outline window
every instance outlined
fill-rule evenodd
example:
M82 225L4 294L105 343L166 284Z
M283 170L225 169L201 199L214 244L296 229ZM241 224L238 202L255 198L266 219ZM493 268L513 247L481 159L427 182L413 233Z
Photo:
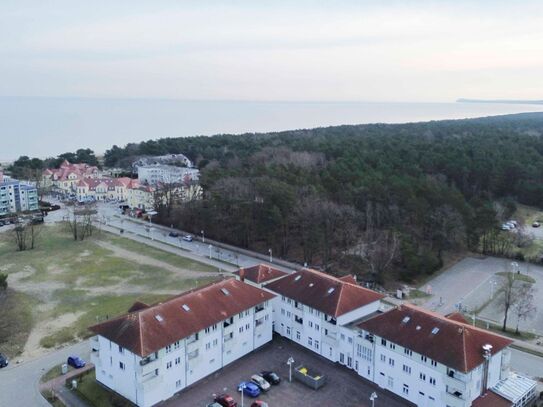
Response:
M390 358L389 359L389 364L390 366L394 366L395 363L394 359Z
M352 337L348 337L348 343L351 344L352 344L353 340L353 338Z
M245 325L245 329L248 330L250 329L250 323L248 323Z
M319 324L315 324L315 329L316 331L320 331L320 327Z
M432 366L436 367L437 366L437 362L433 360L432 359L431 364Z
M340 363L344 364L344 354L342 353L340 353L340 357L339 359Z
M404 364L403 367L403 371L408 374L411 374L411 367Z
M170 362L167 362L166 367L166 369L170 369L172 366L172 361L168 361Z
M287 311L287 317L290 318L291 316L291 312L289 311Z
M121 370L125 370L125 364L123 362L119 362L119 367Z
M176 383L176 388L182 387L181 386L182 381L181 380L177 380Z
M204 330L206 334L210 332L210 327L206 327L208 328L204 328L206 329Z
M347 358L347 365L348 367L352 367L352 358L353 357L349 356Z
M426 362L427 361L427 357L422 355L421 356L421 361Z
M343 342L345 340L345 336L342 332L342 334L340 334L340 338Z
M299 341L301 339L301 335L300 331L296 331L296 339Z
M388 387L392 389L394 386L394 381L393 377L389 376L388 377Z
M429 379L429 383L435 386L436 384L436 379L431 377Z
M178 356L175 360L175 365L179 365L181 362L181 358L179 357Z
M319 341L317 340L314 341L315 346L315 350L316 348L318 351L319 347Z
M289 327L286 328L287 335L289 335L290 337L291 333L291 328Z
M385 339L381 339L381 345L386 346L387 342Z
M390 349L393 349L393 351L396 347L396 345L392 343L390 343Z
M119 351L119 353L123 354L124 352L124 348L123 347L119 345L118 347Z
M211 342L207 342L209 343L206 343L205 347L207 351L208 350L211 349Z
M404 348L404 353L409 356L412 356L412 351L410 349Z
M242 326L240 327L239 328L239 333L242 333L244 329L244 327Z
M380 355L380 359L382 362L386 362L386 358L385 355L381 354L383 355Z
M423 381L427 380L426 379L426 375L425 374L421 372L420 374L419 372L419 379Z
M218 344L218 339L214 339L213 342L213 347L216 347Z
M197 349L192 352L188 353L188 359L190 360L196 358L198 355L199 354L198 349Z
M313 323L314 322L310 321L309 320L308 325L311 329L313 327Z
M281 309L281 314L284 315L285 315L285 311L282 307Z
M167 345L165 348L166 353L168 353L172 351L172 345Z
M313 345L313 341L311 337L308 337L308 345L311 346Z
M408 395L409 393L409 386L405 384L404 383L402 391L404 395L405 394Z

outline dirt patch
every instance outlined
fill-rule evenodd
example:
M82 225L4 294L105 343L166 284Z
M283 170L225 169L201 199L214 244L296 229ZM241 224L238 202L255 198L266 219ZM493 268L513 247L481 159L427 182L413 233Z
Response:
M47 350L40 346L40 340L44 337L52 334L60 329L70 326L78 320L78 318L84 314L84 312L78 312L74 313L69 313L61 315L52 320L41 321L36 324L32 330L25 345L24 349L20 357L21 359L34 358L45 353Z
M174 266L168 263L143 255L134 252L114 245L114 244L98 241L94 242L101 247L106 249L112 251L115 256L131 260L137 263L164 269L174 273L177 278L187 279L202 278L204 273L190 270Z

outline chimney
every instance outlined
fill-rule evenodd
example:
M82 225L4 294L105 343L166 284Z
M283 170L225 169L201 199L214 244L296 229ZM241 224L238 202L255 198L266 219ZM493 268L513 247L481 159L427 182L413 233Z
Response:
M243 282L245 278L245 272L244 268L240 268L239 270L239 274L240 280L241 281Z
M489 371L489 367L490 359L492 355L492 345L488 344L486 344L482 347L483 351L483 355L484 359L482 377L482 384L481 393L479 394L483 395L486 393L488 386Z

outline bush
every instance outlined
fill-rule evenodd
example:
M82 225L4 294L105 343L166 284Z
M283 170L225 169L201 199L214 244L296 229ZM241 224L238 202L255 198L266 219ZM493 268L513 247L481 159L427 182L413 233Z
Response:
M514 256L514 259L518 261L525 261L525 255L521 252L516 252Z

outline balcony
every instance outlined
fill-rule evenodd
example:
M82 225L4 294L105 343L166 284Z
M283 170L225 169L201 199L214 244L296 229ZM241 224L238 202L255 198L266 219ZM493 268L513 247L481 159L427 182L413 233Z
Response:
M468 382L470 381L469 376L453 371L449 371L444 380L447 388L451 389L455 389L461 392L465 392L468 386Z
M265 310L265 307L263 305L260 305L256 306L254 310L255 312L255 314Z
M160 376L156 371L143 375L140 383L140 387L143 392L149 391L162 382L162 376Z
M455 398L460 400L464 400L466 399L463 391L455 387L452 387L448 385L446 387L446 393L451 396Z
M300 324L303 324L303 318L299 317L295 315L294 319L295 321L296 322Z
M154 355L145 358L140 361L140 366L139 371L141 376L144 377L159 368L160 365L158 357L157 359Z
M443 395L443 400L445 404L451 407L465 407L466 403L466 399L464 398L457 397L457 396L448 392L444 392Z

